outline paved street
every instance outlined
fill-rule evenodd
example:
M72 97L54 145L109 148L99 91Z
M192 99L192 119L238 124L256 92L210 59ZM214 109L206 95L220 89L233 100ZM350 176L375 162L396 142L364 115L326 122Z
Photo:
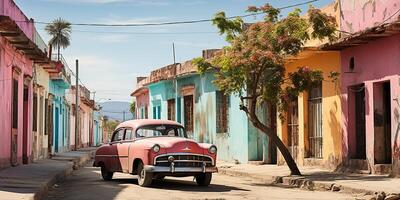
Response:
M205 188L198 187L192 180L192 178L176 179L169 178L163 181L156 181L152 188L143 188L138 186L135 176L123 174L117 174L112 182L106 182L100 179L100 173L99 169L91 167L85 167L75 172L65 181L53 187L52 191L50 191L47 200L73 200L78 199L82 200L89 199L113 199L117 200L128 199L214 199L319 199L354 199L351 195L339 193L327 192L306 191L297 189L288 189L256 183L245 179L216 174L211 185Z

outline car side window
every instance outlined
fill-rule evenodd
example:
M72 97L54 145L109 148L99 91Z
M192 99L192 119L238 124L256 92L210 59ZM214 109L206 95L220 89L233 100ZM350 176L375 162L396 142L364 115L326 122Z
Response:
M133 133L132 135L133 131L130 129L126 129L125 136L125 140L132 140L133 138Z
M119 129L121 130L117 130L114 135L112 142L120 141L123 140L124 134L125 129Z

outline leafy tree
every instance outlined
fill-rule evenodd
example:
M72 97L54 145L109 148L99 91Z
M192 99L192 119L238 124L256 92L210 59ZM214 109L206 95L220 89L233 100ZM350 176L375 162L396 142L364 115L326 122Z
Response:
M134 100L132 100L132 102L130 104L130 109L129 109L133 116L135 116L136 108L136 104Z
M296 9L283 19L279 19L280 10L268 4L260 7L250 6L247 11L254 13L263 12L265 16L263 21L252 24L244 24L241 18L231 19L227 18L224 12L217 13L212 21L219 29L221 35L226 35L226 39L230 45L224 48L219 55L209 60L198 58L193 61L198 67L199 72L203 73L212 69L215 73L214 83L227 94L232 93L237 94L241 100L240 109L245 112L249 120L257 128L266 134L277 147L282 154L293 176L301 174L288 149L269 125L260 121L256 113L257 106L265 102L276 106L281 118L289 100L298 96L298 94L314 86L323 80L322 72L318 70L312 70L305 66L300 68L295 72L285 75L284 61L286 57L298 55L306 41L312 38L335 40L336 23L334 18L323 13L318 9L311 7L308 12L309 18L301 18L301 9Z
M52 36L52 37L49 42L50 49L57 49L57 59L59 62L60 58L60 48L66 49L70 44L71 36L71 23L61 18L57 18L59 19L55 19L52 23L47 25L45 29L50 36Z

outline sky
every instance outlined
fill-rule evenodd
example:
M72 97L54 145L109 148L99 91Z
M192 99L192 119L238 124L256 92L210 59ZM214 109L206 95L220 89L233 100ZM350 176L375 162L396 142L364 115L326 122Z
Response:
M114 101L131 101L130 93L135 89L137 76L147 76L153 70L173 63L172 43L175 44L177 62L182 62L201 56L202 50L207 49L220 48L226 45L224 37L219 35L217 29L209 22L194 24L142 27L96 27L72 26L71 46L61 52L67 61L70 69L75 72L75 60L79 58L80 68L79 72L82 83L90 90L96 93L96 101L102 102L110 99ZM228 16L244 15L248 5L261 5L269 3L276 7L282 7L299 3L308 0L271 0L267 1L255 0L14 0L28 18L32 18L38 22L49 22L60 17L72 23L96 23L115 24L138 23L151 23L205 19L210 19L216 12L225 11ZM35 24L44 41L48 41L49 37L44 30L45 24ZM320 0L312 4L316 7L322 7L328 4L333 0ZM261 16L244 18L245 21L250 22L261 20ZM291 9L282 10L282 16L286 15ZM303 11L307 9L309 5L299 6Z

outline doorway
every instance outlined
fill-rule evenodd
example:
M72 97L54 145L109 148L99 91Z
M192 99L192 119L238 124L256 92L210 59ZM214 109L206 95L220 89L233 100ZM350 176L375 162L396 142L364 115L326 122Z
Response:
M293 158L297 163L298 161L299 146L298 148L299 141L299 136L298 131L299 133L298 113L298 103L297 99L290 102L288 108L288 122L287 126L288 130L288 144L289 150Z
M373 88L374 98L374 104L373 102L374 108L374 150L375 164L392 164L391 139L391 105L390 86L390 82L384 82L382 83L375 83Z
M58 152L59 140L59 109L57 106L55 109L55 115L54 130L55 130L54 133L55 140L54 144L55 152Z
M18 105L19 100L18 91L18 79L13 78L12 81L12 120L11 139L11 150L10 161L12 166L14 166L18 165L18 156L17 152L18 148L18 112L19 114Z
M29 94L29 89L27 85L24 85L23 96L23 164L28 164L29 160L28 143L28 123L29 109L28 111L29 105L29 100L28 102Z
M188 134L188 135L193 136L193 95L187 95L189 96L184 96L184 122L185 128Z
M358 159L365 160L366 158L366 114L365 105L366 107L365 98L365 87L363 83L362 85L358 85L351 88L354 95L354 102L353 107L355 127L355 133L356 141L355 139L356 146L355 151L353 154L352 158L354 159Z

